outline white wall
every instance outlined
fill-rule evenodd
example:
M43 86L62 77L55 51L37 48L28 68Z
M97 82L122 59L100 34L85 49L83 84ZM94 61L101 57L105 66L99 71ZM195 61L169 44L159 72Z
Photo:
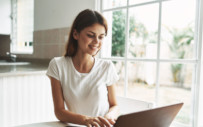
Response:
M10 0L0 0L0 34L10 34L11 30L11 24L10 20L11 8Z
M70 27L74 19L79 12L87 8L91 9L95 9L95 0L35 0L34 10L34 29L35 31L40 30L52 29L57 28Z

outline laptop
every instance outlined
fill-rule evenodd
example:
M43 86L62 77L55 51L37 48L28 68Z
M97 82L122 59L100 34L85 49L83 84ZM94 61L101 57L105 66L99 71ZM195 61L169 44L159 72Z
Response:
M141 111L132 113L119 116L115 123L113 127L169 127L174 119L175 117L178 113L183 105L183 103L176 103L178 104L174 104L160 107L146 110ZM82 127L81 125L73 126L75 125L70 125L65 127Z
M183 103L176 103L178 104L174 104L166 106L155 108L147 110L136 112L124 115L119 116L114 126L115 127L169 127L173 120L180 110L183 105Z

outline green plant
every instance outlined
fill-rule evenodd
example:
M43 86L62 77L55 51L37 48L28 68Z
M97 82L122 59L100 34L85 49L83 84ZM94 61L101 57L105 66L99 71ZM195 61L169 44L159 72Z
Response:
M122 11L115 11L114 13L113 11L113 16L112 33L112 56L119 56L123 57L125 54L125 25L126 21L125 20L126 14ZM148 36L148 33L144 25L145 24L140 23L136 23L135 19L134 17L130 17L129 22L129 34L135 33L136 37L143 37L145 40ZM133 46L131 42L130 45L131 46ZM131 50L130 52L133 54L133 53ZM136 56L136 54L133 55Z
M113 17L112 32L112 56L124 56L125 50L125 13L121 11L116 11L114 12L113 13Z
M125 12L121 11L114 11L113 13L112 30L112 56L118 56L123 57L125 54L125 40L126 38L125 33L126 17L125 19L126 15ZM149 35L147 30L143 23L136 23L135 19L134 17L130 17L129 20L129 35L133 34L133 35L137 37L141 37L145 39L143 40L146 40L148 36ZM135 58L137 54L133 51L130 48L129 52L130 52ZM121 69L123 68L124 64L125 63L122 63L118 72L121 73ZM129 42L130 44L130 46L134 46L133 43L135 42ZM114 62L115 65L118 62Z
M167 43L171 52L172 58L180 59L184 59L186 57L186 53L187 53L191 46L191 43L194 39L194 33L192 27L189 26L183 29L181 29L171 28L172 29L167 28L172 37L172 41L167 41ZM182 72L183 70L183 64L171 64L171 69L173 80L174 83L179 87L183 87L184 79L184 73Z

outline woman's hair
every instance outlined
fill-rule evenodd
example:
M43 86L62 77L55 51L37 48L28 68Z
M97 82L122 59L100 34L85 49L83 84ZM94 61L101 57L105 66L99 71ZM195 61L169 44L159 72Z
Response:
M96 23L100 24L100 25L104 26L105 30L105 34L107 35L108 28L106 19L98 12L93 10L87 9L85 10L84 10L78 14L74 21L72 25L71 30L69 34L69 38L66 46L66 51L64 56L68 56L72 57L75 56L76 52L77 52L78 46L77 40L74 39L73 34L74 30L75 30L79 33L85 28L91 26Z

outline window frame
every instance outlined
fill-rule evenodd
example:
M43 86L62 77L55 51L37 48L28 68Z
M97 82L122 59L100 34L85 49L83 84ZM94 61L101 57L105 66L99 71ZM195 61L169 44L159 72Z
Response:
M125 35L127 36L125 39L125 56L123 57L102 57L99 53L99 58L113 61L117 61L124 62L125 66L124 67L125 71L124 82L124 96L127 97L128 79L128 72L127 67L128 62L152 62L156 63L156 76L155 101L155 105L159 104L158 103L159 93L159 81L160 63L171 63L194 64L194 75L191 92L192 100L191 104L193 104L192 107L192 114L191 123L189 126L195 127L199 127L200 125L200 117L199 111L202 110L200 107L201 104L199 103L202 98L203 100L203 97L199 95L201 94L199 93L203 92L203 87L199 85L203 82L203 69L201 65L203 65L203 43L202 45L203 37L203 0L196 0L195 31L194 41L196 42L195 48L195 58L193 59L166 59L160 58L160 52L161 44L160 46L161 40L160 42L161 34L162 4L163 2L168 1L174 1L172 0L161 0L146 2L138 4L133 5L129 5L129 0L127 0L127 5L125 6L118 7L107 9L103 9L103 0L96 0L96 9L102 13L124 9L126 9L126 18ZM129 8L151 4L153 4L154 3L158 3L159 5L159 11L158 28L157 57L152 59L148 58L128 58L128 42L129 36L128 38L129 32ZM188 127L188 125L184 125L180 123L174 121L174 125L180 127Z
M18 41L19 34L18 31L19 33L18 26L19 28L18 23L19 17L18 15L19 11L18 13L19 0L11 0L11 18L12 16L11 25L11 39L10 48L10 52L16 54L33 54L34 50L33 42L34 40L34 34L33 36L34 28L34 0L32 0L33 2L32 6L33 8L32 7L33 11L32 9L33 16L32 21L33 19L32 25L31 23L32 29L30 30L32 33L32 40L29 41L32 41L32 46L27 46L31 49L26 49L26 51L24 46L23 49L20 50L16 48L19 46L17 46L19 42ZM22 2L23 2L27 0L21 1L23 0L19 1ZM27 42L27 45L29 45L29 42ZM22 18L21 16L20 18ZM25 18L24 16L23 18Z

